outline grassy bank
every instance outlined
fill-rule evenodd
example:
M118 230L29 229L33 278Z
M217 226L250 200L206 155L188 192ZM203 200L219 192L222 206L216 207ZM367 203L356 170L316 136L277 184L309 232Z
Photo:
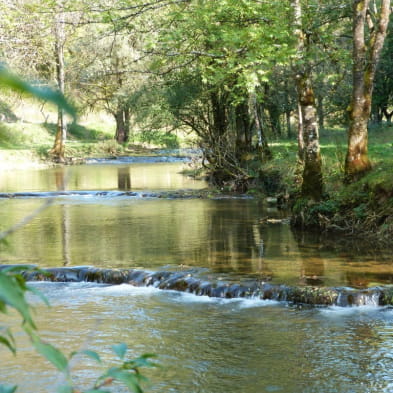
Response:
M346 133L343 129L326 130L321 133L321 151L323 159L323 165L325 188L325 195L321 202L315 203L296 197L299 193L299 174L296 167L297 146L295 142L284 142L272 144L274 159L266 164L263 169L267 179L274 179L272 191L288 198L293 211L292 223L297 226L322 232L339 232L346 236L354 235L373 240L377 239L382 242L389 243L393 237L393 127L381 126L383 127L371 127L369 135L369 154L374 167L364 178L350 185L343 184L344 170L344 162L346 150Z
M92 157L109 157L127 155L149 154L151 148L178 148L187 144L186 136L182 134L170 134L164 131L143 132L139 131L133 135L133 142L123 145L119 144L114 140L115 128L114 122L106 116L98 114L84 119L76 124L69 124L67 128L67 138L65 155L68 160L75 162ZM21 168L29 166L37 167L51 164L49 152L53 145L56 131L56 124L51 122L32 122L15 117L11 120L0 122L0 168Z

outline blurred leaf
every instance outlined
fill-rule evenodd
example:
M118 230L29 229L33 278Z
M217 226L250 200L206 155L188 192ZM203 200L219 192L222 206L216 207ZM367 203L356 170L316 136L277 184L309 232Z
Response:
M17 387L16 385L10 386L12 385L0 385L0 393L14 393L16 391Z
M16 353L16 349L14 340L12 335L8 330L7 333L8 338L5 336L0 335L0 344L2 344L9 348L12 353L14 354Z
M72 386L68 385L63 385L65 386L61 386L57 389L57 393L74 393L75 391Z
M0 87L8 88L19 93L23 93L28 94L43 100L51 102L55 104L60 108L64 110L75 119L76 117L76 112L74 107L68 103L64 96L58 91L45 87L42 88L36 87L20 78L7 70L4 66L0 65Z
M124 364L124 368L129 369L134 369L142 367L157 367L160 366L156 363L150 361L149 359L151 358L155 358L157 356L154 354L144 354L139 357L135 359L128 361L127 360Z
M107 375L118 381L123 383L125 385L132 391L136 393L143 393L143 391L141 387L140 388L139 379L140 379L138 375L134 373L130 373L129 371L124 370L120 368L112 368L108 370Z
M98 389L92 389L88 390L82 392L84 393L111 393L110 391Z
M84 350L80 351L76 351L71 354L71 357L73 357L79 354L83 354L94 360L98 363L102 363L101 359L98 353L94 351L90 350Z
M31 317L28 303L25 300L23 284L14 277L6 274L0 270L0 301L15 308L22 316L24 320L27 324L33 328L35 328L35 325Z
M36 348L37 352L43 356L50 362L60 371L66 373L68 370L68 361L62 352L52 345L48 343L44 343L39 337L35 336L32 339L34 347Z
M44 294L36 288L31 286L27 286L26 289L32 293L37 296L38 296L49 308L50 304L48 300Z
M120 343L112 346L112 348L114 352L120 359L124 359L126 353L128 348L127 349L127 345L124 343Z

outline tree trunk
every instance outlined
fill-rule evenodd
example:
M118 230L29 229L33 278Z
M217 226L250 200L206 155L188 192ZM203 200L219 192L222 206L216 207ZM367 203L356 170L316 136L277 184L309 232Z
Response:
M251 101L252 109L254 113L254 127L256 128L256 132L258 139L257 148L260 158L262 162L272 159L272 153L269 147L268 143L267 138L264 131L264 125L262 113L263 109L260 105L258 105L255 93L251 97Z
M282 133L280 117L282 112L277 104L274 100L275 97L271 98L270 87L268 83L265 83L264 88L264 93L266 102L265 107L269 115L270 124L272 133L277 139L280 138Z
M130 125L129 118L129 110L125 109L119 109L115 114L114 112L114 116L116 123L116 131L115 138L117 142L121 144L127 142L129 137L129 129Z
M286 120L287 138L290 139L292 138L291 121L291 112L290 110L286 110L285 115Z
M302 196L317 201L321 199L323 191L322 161L321 159L319 141L319 135L317 117L317 112L315 104L315 98L313 90L311 86L311 81L309 76L305 76L298 80L298 88L300 111L303 122L304 164L302 182Z
M349 182L357 180L365 174L371 167L371 163L368 157L368 122L370 118L371 110L373 85L376 69L386 34L390 13L390 0L382 0L377 26L373 25L369 12L369 6L370 0L353 0L353 78L352 97L349 112L348 147L345 162L345 181ZM366 24L367 22L370 33L367 42L365 36Z
M391 125L392 121L393 111L388 111L387 107L384 107L382 111L382 116L380 117L385 116L386 120L388 125ZM381 120L382 122L382 119Z
M58 9L55 22L55 49L56 71L56 77L59 90L64 94L65 80L64 53L65 33L64 24L65 22L64 18L63 5L60 0L58 3ZM59 108L58 112L57 127L54 145L50 152L56 161L61 162L65 162L65 145L67 133L66 121L64 114L64 110Z
M210 96L211 100L212 109L213 123L213 129L214 127L213 133L218 136L222 136L226 134L228 121L227 120L227 113L226 106L222 98L218 92L211 92Z
M252 136L253 122L250 115L249 107L248 102L245 101L235 106L235 116L236 138L236 156L240 161L245 153L251 152L252 148Z
M317 100L317 108L318 122L318 126L320 130L323 130L324 128L325 119L324 106L324 98L322 95L318 95Z
M321 200L323 190L322 162L320 153L318 123L317 120L317 113L315 101L315 97L311 81L311 66L303 59L307 59L308 46L302 27L302 12L300 0L293 0L292 5L294 12L294 24L295 28L294 32L297 37L297 50L298 58L302 60L296 67L296 82L298 94L299 120L298 134L299 142L299 146L298 151L300 164L303 163L302 185L301 192L303 197L317 201Z

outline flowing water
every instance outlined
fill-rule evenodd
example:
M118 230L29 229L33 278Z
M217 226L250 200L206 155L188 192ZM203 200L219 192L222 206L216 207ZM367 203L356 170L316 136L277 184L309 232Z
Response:
M206 278L226 282L256 281L290 285L308 284L360 288L393 284L393 250L375 250L355 242L342 244L342 239L319 239L318 235L293 234L284 213L249 198L195 199L174 198L164 193L180 189L202 189L207 185L181 175L182 162L123 162L119 163L101 162L95 164L45 170L13 171L0 174L0 230L5 229L47 202L52 202L46 210L8 238L8 244L0 244L0 264L31 263L43 267L78 266L87 265L105 268L136 268L148 270L190 271ZM44 337L67 352L87 348L97 350L110 365L113 361L110 345L117 342L127 342L131 356L154 351L162 368L148 372L150 383L146 392L204 392L208 393L255 392L377 393L393 391L393 309L370 304L360 307L295 307L285 303L252 299L217 299L180 292L122 285L107 285L92 283L45 283L32 283L48 297L52 307L48 308L38 299L30 298L35 308L35 317ZM18 354L14 358L4 347L0 347L0 383L19 383L19 392L53 392L60 381L58 374L33 351L23 334L17 333ZM89 383L100 369L93 361L82 357L75 360L74 373L78 380ZM17 331L18 319L11 314L3 322Z

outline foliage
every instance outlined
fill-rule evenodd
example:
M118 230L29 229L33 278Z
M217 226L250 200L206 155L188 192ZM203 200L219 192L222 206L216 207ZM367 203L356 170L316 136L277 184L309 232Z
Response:
M76 116L76 112L74 108L65 98L61 93L55 90L49 88L37 87L23 80L14 74L9 71L3 66L0 63L0 89L10 89L16 92L29 95L45 101L49 101L57 105L65 110L69 114L75 118Z
M150 144L148 145L153 145L170 149L176 149L180 147L179 142L177 136L173 133L156 130L157 131L143 131L137 134L136 135L136 140L140 142Z
M27 285L22 273L32 267L17 266L19 267L7 267L0 270L0 313L7 315L11 309L16 310L22 320L22 329L28 336L36 351L49 361L55 368L65 376L66 383L57 389L58 393L79 393L106 392L105 387L109 386L115 381L122 383L132 392L139 393L143 392L141 384L147 380L140 372L141 368L158 366L151 360L155 356L151 354L145 354L135 359L126 359L127 346L123 343L112 346L113 351L118 358L119 365L108 369L99 377L91 388L81 390L74 386L71 377L71 360L78 355L84 355L99 363L103 363L98 353L88 350L73 352L67 356L53 345L42 340L39 335L34 321L31 314L31 309L26 299L26 293L31 292L39 296L47 303L46 299L33 287ZM13 334L10 329L5 326L0 326L0 343L16 354L17 350ZM6 393L16 391L17 386L0 385L0 392Z

